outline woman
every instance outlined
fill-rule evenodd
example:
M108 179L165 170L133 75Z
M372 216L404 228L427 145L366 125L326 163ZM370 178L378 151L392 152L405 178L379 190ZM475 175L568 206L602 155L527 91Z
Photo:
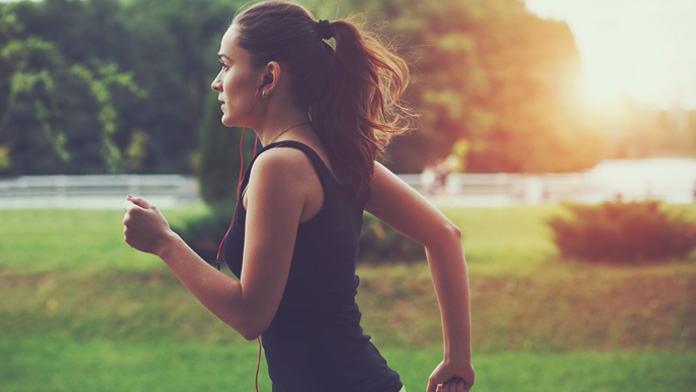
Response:
M238 280L217 271L193 252L170 228L158 209L142 199L129 197L125 204L125 241L136 249L158 255L202 304L247 339L262 338L274 391L331 391L396 392L404 390L397 373L390 369L360 327L360 313L354 299L359 280L354 271L363 209L425 246L441 310L444 338L444 359L430 377L426 391L466 391L475 382L471 361L468 279L459 230L437 210L376 160L391 135L401 131L410 114L397 103L409 75L404 62L347 21L316 21L300 6L279 2L260 3L238 14L220 42L221 69L211 86L221 100L222 122L228 126L250 125L265 148L255 157L243 179L235 217L223 242L222 255ZM334 38L335 49L325 41Z

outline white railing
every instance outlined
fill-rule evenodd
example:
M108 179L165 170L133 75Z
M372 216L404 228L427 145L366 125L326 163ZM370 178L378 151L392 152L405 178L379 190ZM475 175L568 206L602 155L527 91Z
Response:
M694 203L696 196L696 159L655 159L630 161L605 161L592 170L582 173L531 175L509 174L453 174L447 177L445 187L438 189L422 174L404 174L398 175L417 190L438 204L470 206L491 206L530 205L568 201L586 203L596 203L621 197L624 201L654 199L676 204ZM0 208L95 208L99 209L120 208L127 194L145 196L159 206L165 208L177 207L198 201L198 187L195 178L178 175L87 175L83 176L29 176L10 179L0 179Z
M566 201L584 203L598 203L603 201L620 199L625 201L646 200L660 200L673 204L688 204L696 202L696 158L652 158L629 160L605 160L589 171L580 173L530 175L510 174L453 174L448 177L444 191L434 190L432 184L424 183L422 175L401 175L404 179L421 192L431 195L437 202L467 205L485 205L498 206L502 205L554 203Z
M128 195L136 195L145 197L163 207L172 207L197 200L198 196L197 184L195 179L179 175L60 175L56 176L26 176L10 179L0 179L0 208L120 208Z

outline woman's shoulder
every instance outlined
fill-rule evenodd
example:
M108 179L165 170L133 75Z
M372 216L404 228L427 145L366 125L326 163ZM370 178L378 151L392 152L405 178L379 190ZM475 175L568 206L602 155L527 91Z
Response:
M299 180L298 176L312 172L313 170L311 163L305 153L299 149L291 148L271 148L258 155L251 170L251 181L256 177L265 177L285 182L288 180L293 182Z
M257 156L251 169L249 180L250 183L259 182L268 184L267 186L274 190L283 192L302 189L304 184L311 183L316 177L315 170L309 158L303 151L293 148L270 148Z
M249 180L249 194L245 195L245 205L249 204L249 200L259 200L259 203L267 202L284 204L288 209L292 205L301 206L302 214L310 214L321 206L323 199L322 185L310 160L303 151L291 148L271 148L258 155L251 169ZM307 216L300 215L301 221L307 220Z

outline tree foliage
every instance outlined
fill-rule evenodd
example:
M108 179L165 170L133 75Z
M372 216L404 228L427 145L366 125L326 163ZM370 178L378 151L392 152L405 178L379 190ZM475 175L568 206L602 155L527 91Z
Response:
M469 148L464 167L473 172L565 172L585 169L594 165L602 156L601 141L584 120L584 110L579 101L577 91L580 78L580 57L569 28L562 22L541 19L529 12L521 0L459 0L432 3L409 0L387 0L379 3L355 0L353 6L366 12L372 21L389 20L384 31L404 48L409 49L414 71L414 83L408 98L422 116L422 126L416 136L395 145L395 166L406 171L415 171L428 158L447 156L457 140L467 140ZM406 156L411 156L410 164L399 162ZM424 145L428 147L424 153L416 154Z
M69 61L57 44L38 36L22 34L23 26L4 9L1 18L8 22L2 30L4 44L0 54L0 61L7 77L4 90L4 103L0 120L0 136L10 149L8 168L27 173L94 172L121 172L125 163L121 151L114 141L114 136L117 130L117 112L114 96L119 94L130 98L138 98L143 93L134 82L132 73L120 71L116 64L92 58L82 63Z
M210 204L217 205L235 201L237 194L237 184L238 174L243 156L246 163L251 160L255 136L252 131L246 132L244 141L242 141L244 148L240 149L240 135L242 130L236 127L230 129L221 124L221 115L219 103L215 95L210 95L206 108L206 113L199 129L200 140L197 169L200 193L203 200Z
M0 3L0 174L27 174L133 172L156 173L202 173L214 169L228 177L216 177L210 194L224 194L234 187L237 168L237 132L220 129L218 109L212 107L210 86L217 64L215 55L221 36L235 12L245 3L240 0L46 0ZM521 0L457 0L438 2L407 0L343 0L338 10L334 0L306 0L302 2L320 18L337 19L359 11L389 39L411 63L414 79L405 98L423 117L418 130L396 140L383 161L398 172L416 172L429 160L455 154L464 160L460 166L470 172L558 172L582 170L593 166L605 153L604 140L610 140L610 156L647 157L656 151L692 151L689 146L696 145L696 128L656 135L655 128L676 127L668 114L632 109L625 119L601 121L578 100L579 55L569 28L562 22L541 19L530 13ZM636 113L647 121L626 120ZM467 146L464 150L452 151L453 146Z
M608 158L619 159L635 159L670 156L696 156L696 110L687 110L678 107L668 110L658 110L646 104L626 97L622 97L611 104L594 110L596 114L593 118L594 127L601 130L609 142Z
M236 7L228 1L158 0L123 2L115 0L72 1L64 0L47 0L39 3L27 2L0 4L0 45L0 145L5 163L0 169L6 173L18 174L137 172L169 172L186 173L192 171L191 158L197 144L196 130L203 114L204 103L215 66L215 53L219 39ZM197 12L181 12L194 8Z

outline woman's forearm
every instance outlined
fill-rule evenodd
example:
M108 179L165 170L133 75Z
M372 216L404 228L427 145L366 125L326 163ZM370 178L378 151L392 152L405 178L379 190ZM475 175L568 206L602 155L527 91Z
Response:
M431 203L402 180L380 164L375 164L375 173L371 182L370 197L366 206L367 211L379 218L401 233L425 246L428 259L441 311L446 355L470 358L471 348L471 335L468 282L466 264L462 248L460 228L453 224Z
M254 339L262 332L262 328L252 316L255 312L248 312L241 285L239 281L215 269L201 258L175 233L171 233L158 255L162 259L181 282L206 308L249 340Z
M426 247L426 252L440 308L443 331L445 360L471 361L471 324L468 273L461 242L461 235L457 227L450 227L439 243Z

